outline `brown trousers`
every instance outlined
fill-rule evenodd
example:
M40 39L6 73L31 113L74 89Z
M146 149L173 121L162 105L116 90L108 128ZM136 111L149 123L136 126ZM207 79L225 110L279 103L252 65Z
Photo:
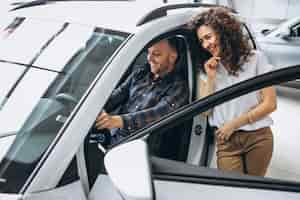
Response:
M265 175L272 156L273 148L273 135L271 130L268 126L267 128L263 128L253 131L236 131L230 138L228 142L224 142L217 140L217 164L219 169L227 171L234 171L246 174L258 176L263 176Z

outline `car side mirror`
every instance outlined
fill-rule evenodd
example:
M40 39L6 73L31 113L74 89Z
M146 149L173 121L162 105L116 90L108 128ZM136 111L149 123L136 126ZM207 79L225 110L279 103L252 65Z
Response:
M113 183L124 199L129 200L154 200L154 192L151 175L151 170L147 145L145 141L141 140L135 140L128 143L122 144L116 147L111 150L105 155L104 162L107 172Z

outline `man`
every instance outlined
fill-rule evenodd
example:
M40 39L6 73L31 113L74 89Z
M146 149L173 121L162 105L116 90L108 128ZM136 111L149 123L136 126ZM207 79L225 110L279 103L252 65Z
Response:
M175 64L178 57L176 42L174 39L164 39L151 46L148 50L147 58L149 65L133 72L121 86L114 90L110 98L105 107L105 111L102 111L97 118L95 125L97 129L110 129L109 140L106 137L104 143L114 144L120 141L123 137L130 135L130 133L143 127L150 123L159 119L164 115L180 107L188 102L188 87L186 83L178 72L178 69L175 70ZM115 109L117 105L119 108L116 114L110 114L106 112ZM179 66L183 68L187 66Z

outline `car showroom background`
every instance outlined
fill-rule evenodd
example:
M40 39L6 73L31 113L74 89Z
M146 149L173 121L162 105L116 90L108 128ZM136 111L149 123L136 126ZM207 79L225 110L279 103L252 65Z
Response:
M193 2L212 3L224 5L231 7L235 9L244 16L248 18L252 23L255 28L255 32L259 33L263 29L267 28L269 29L286 20L296 17L299 12L300 8L300 0L263 0L265 1L257 0L150 0L135 0L140 2L142 1L146 4L153 4L153 2L170 3L180 3ZM25 2L29 2L29 0L0 0L0 17L3 18L6 16L6 12L11 8L12 8L11 4Z

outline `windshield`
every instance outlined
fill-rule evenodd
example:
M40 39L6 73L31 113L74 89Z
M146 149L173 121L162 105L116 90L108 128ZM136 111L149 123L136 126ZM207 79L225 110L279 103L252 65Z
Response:
M0 81L1 86L0 91L0 140L1 149L0 154L0 192L11 193L18 193L36 166L39 160L54 139L76 105L98 73L113 54L130 34L106 29L74 24L44 21L24 18L14 18L9 24L1 29L0 36L0 64L2 71Z

